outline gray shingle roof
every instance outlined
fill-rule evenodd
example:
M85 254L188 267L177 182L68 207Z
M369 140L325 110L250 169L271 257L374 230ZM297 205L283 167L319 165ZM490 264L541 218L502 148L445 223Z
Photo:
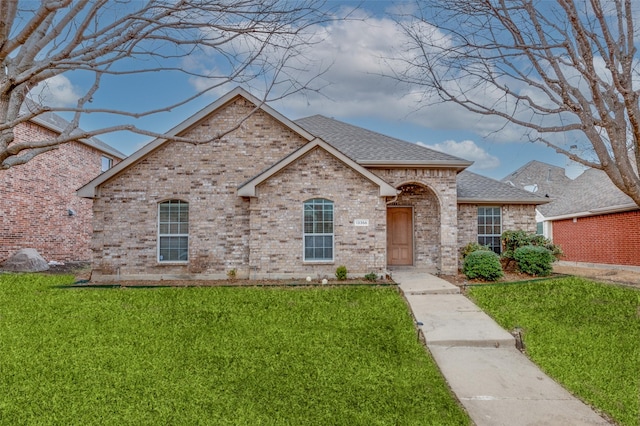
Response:
M409 142L388 136L320 115L316 115L293 121L313 135L322 139L361 165L392 164L414 164L464 168L470 166L472 162L444 153L440 152Z
M62 132L63 130L70 122L59 115L52 112L44 112L30 120L35 123L54 131L58 132ZM90 138L85 138L78 141L82 143L114 157L118 159L122 159L127 158L125 154L114 148L96 137L92 137ZM22 105L21 112L27 107Z
M566 176L564 168L538 161L534 159L501 180L501 182L507 183L521 189L529 188L535 189L535 193L541 196L548 196L553 199L561 195L572 179Z
M583 213L592 212L595 214L599 210L604 210L627 205L634 206L633 200L617 188L603 171L595 169L588 169L567 185L567 186L561 197L546 205L539 208L540 212L546 217L554 217L567 215L575 213Z
M457 194L459 203L488 203L511 204L540 204L547 203L551 200L547 198L539 196L530 192L496 180L467 171L463 171L458 174L457 181Z

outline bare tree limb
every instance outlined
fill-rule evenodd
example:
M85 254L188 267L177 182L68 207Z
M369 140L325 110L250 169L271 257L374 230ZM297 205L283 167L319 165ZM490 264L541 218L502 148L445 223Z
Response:
M529 140L542 143L575 161L587 166L604 170L615 185L640 205L640 179L637 174L640 161L640 89L639 60L635 43L636 32L631 0L555 0L542 2L531 0L416 0L416 12L409 15L398 15L396 20L410 40L405 50L392 60L395 65L394 78L420 88L424 99L455 103L476 114L496 117L521 128ZM566 146L579 146L578 152Z
M25 163L36 156L69 141L123 130L154 137L163 137L158 131L127 124L108 126L88 132L78 129L84 114L104 114L126 118L137 118L172 110L230 82L247 85L258 85L266 100L286 94L312 89L313 79L298 81L305 52L312 44L313 27L338 19L322 1L312 0L150 0L143 2L135 0L110 1L106 0L44 0L40 2L13 0L0 0L0 169ZM180 99L142 111L112 108L92 104L106 74L114 77L158 72L171 72L206 80L207 86ZM38 85L70 71L93 74L93 81L72 105L47 105L28 97ZM46 141L15 141L14 127L48 112L55 112L71 118L59 136ZM208 58L216 65L215 70L196 70L185 67L181 60L194 56ZM183 140L192 143L207 142Z

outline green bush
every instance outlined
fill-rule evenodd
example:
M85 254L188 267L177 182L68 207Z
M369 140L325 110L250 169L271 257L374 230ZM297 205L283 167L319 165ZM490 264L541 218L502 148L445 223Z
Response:
M555 258L551 251L544 247L529 245L516 249L514 255L519 270L530 275L539 276L544 276L549 275L552 270L552 264Z
M541 235L528 233L522 230L518 230L514 231L506 231L502 233L501 238L502 248L503 246L502 259L515 260L515 252L519 247L532 246L543 247L550 251L552 255L556 259L563 255L561 248L552 243L550 240Z
M495 281L504 275L502 269L499 256L492 251L486 250L478 250L468 254L464 259L463 268L463 272L467 278L472 279L478 278L488 281Z
M346 266L342 265L338 267L337 267L335 275L338 280L346 280L348 272Z
M374 282L375 281L378 279L378 275L374 272L370 272L364 276L365 280Z
M470 253L481 250L490 250L489 246L485 246L480 244L476 242L470 242L460 250L461 255L463 259L467 257Z

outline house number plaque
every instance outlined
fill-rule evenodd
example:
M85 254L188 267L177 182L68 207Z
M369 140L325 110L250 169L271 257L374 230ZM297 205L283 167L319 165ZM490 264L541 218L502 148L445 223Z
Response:
M357 226L369 226L369 220L367 219L355 219L354 221L354 225Z

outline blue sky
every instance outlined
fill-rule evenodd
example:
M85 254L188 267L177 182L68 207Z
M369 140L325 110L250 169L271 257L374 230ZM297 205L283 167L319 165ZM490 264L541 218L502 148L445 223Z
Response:
M379 75L385 73L385 57L403 46L402 36L387 13L396 6L387 1L364 1L358 13L359 19L340 21L318 29L320 42L312 47L307 54L315 66L300 75L301 79L312 75L329 64L333 64L317 82L321 92L290 96L269 105L292 120L315 114L321 114L375 131L446 152L475 162L470 170L499 180L533 159L564 167L569 165L568 160L550 148L522 140L519 131L513 128L503 128L503 124L492 118L473 115L452 104L428 106L418 103L410 88L400 87L396 81ZM168 104L193 94L207 82L174 73L154 73L142 76L107 78L94 98L93 105L142 111ZM164 113L134 121L137 125L160 133L168 130L234 87L236 84L229 84L168 113ZM69 73L48 85L50 99L63 103L82 91L84 75ZM128 155L138 149L152 138L124 133L101 135L101 139ZM81 126L90 130L124 121L94 114L83 118ZM350 7L357 3L332 1L330 5ZM215 66L208 62L196 66ZM202 59L193 58L192 63ZM575 168L570 174L577 174Z

